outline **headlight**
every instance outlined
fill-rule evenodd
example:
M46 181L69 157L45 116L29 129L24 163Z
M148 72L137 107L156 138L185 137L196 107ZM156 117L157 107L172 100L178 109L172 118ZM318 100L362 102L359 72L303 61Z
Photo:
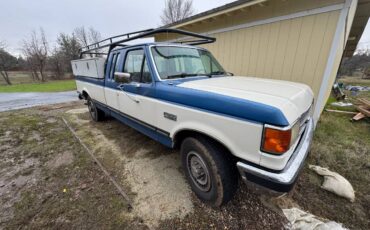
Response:
M266 125L264 129L262 144L261 150L268 153L278 154L282 154L286 152L290 149L291 145L294 144L297 139L299 135L299 131L300 127L299 122L295 122L297 123L289 129L282 129L276 128Z

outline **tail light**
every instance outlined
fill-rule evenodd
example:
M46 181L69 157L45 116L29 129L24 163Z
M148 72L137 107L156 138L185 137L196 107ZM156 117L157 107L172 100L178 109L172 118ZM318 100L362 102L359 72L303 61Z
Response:
M274 128L267 126L265 126L261 149L265 152L275 154L282 154L288 151L293 143L294 143L299 134L299 125L297 121L297 124L292 127L289 129L284 129Z

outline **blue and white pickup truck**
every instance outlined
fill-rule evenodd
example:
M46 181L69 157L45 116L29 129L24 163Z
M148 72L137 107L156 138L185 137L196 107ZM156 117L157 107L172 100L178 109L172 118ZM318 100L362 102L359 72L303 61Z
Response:
M116 42L109 41L109 51L105 57L93 57L71 61L80 97L86 100L92 119L98 121L109 115L170 148L179 148L185 175L194 193L203 201L213 206L220 206L232 198L237 188L239 178L278 192L288 192L294 184L308 154L314 128L312 117L313 93L307 85L292 82L237 76L230 76L207 49L178 43L148 43L137 45L120 45L127 41L161 32L157 30L149 30ZM211 38L178 30L165 31L164 32L178 33L199 38L206 39L205 43L215 41ZM101 44L94 44L81 52L85 55L103 47ZM189 44L203 44L198 40Z

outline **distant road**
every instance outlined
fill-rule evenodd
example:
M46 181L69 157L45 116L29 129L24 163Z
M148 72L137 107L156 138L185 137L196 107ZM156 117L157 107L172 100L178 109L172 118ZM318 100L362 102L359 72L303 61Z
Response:
M78 100L78 96L76 91L69 91L65 92L45 93L0 93L0 112L5 111L18 109L25 108L42 105L61 103Z

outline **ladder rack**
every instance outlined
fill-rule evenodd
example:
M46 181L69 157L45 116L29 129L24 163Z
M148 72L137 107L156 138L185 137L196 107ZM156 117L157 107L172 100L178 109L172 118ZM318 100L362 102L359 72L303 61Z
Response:
M197 45L216 42L216 38L203 35L183 30L166 28L159 28L157 29L150 29L133 32L114 36L86 46L80 49L80 58L84 54L108 54L114 48L118 46L127 46L127 44L123 44L126 42L148 37L156 34L165 33L172 33L179 34L196 38L199 40L189 40L182 42L176 42L179 43L185 43L189 45ZM90 52L95 51L109 47L109 51L107 53L97 52Z

